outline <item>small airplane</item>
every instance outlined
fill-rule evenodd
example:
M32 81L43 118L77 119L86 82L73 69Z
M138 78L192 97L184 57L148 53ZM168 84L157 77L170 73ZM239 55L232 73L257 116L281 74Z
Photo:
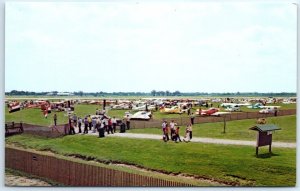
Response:
M238 105L232 105L228 107L224 110L228 111L232 111L230 112L235 111L241 111L240 106Z
M135 111L142 111L151 110L155 110L155 106L151 105L149 105L143 104L145 105L141 105L136 107L137 106L132 107L132 110Z
M230 114L230 112L216 112L210 115L213 116L221 116L226 114Z
M122 104L114 105L113 104L112 109L129 109L129 104L124 103L120 103Z
M256 103L253 105L247 106L247 108L252 109L260 109L264 107L262 103Z
M16 111L20 111L21 107L20 103L18 102L12 102L10 103L9 104L9 113L16 112Z
M226 108L226 107L237 106L235 105L240 106L248 106L251 104L247 103L223 103L219 106Z
M275 113L275 111L281 106L264 106L264 109L260 110L259 113Z
M178 106L172 106L174 107L168 108L164 107L160 109L161 114L162 113L175 114L179 114L186 113L187 111L187 109L182 109Z
M127 117L129 117L130 120L140 119L143 120L147 120L151 119L152 115L152 113L151 112L143 111L138 111L140 112L136 112L135 114L128 113L130 112L125 112L125 117L124 115L125 119Z
M207 110L202 110L198 109L196 110L196 114L202 115L205 116L209 116L219 111L219 109L215 108L210 108Z

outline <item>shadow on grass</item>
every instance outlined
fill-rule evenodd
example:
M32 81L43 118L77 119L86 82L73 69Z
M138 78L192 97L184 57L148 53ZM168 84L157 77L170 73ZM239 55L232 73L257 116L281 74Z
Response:
M274 156L281 156L279 154L271 153L266 153L262 154L259 154L255 157L259 158L263 158L262 159L266 158L270 158Z

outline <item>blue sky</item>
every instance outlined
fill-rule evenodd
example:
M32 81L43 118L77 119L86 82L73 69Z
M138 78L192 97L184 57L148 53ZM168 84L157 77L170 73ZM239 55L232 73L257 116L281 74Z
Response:
M203 3L191 2L187 3L177 2L160 3L156 2L146 3L125 2L111 3L106 2L92 3L16 3L8 2L5 9L5 91L17 90L38 91L84 91L88 92L105 91L109 92L118 91L140 91L163 90L189 92L296 92L297 69L296 50L297 23L296 6L291 3Z

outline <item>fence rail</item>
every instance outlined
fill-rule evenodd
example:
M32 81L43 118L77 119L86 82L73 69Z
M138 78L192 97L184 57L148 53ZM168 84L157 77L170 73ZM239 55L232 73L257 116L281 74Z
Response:
M139 187L143 186L156 187L183 187L194 186L191 184L161 179L148 176L131 173L88 164L81 163L58 158L57 157L44 155L22 150L5 147L5 167L21 171L41 177L47 178L54 181L70 186L98 186L121 187L132 187L134 186Z
M275 115L273 114L263 114L256 112L235 112L237 113L232 113L224 116L227 122L228 121L238 120L249 119L254 119L272 117ZM153 119L149 121L131 121L131 128L145 128L156 127L160 127L163 119L161 120ZM221 122L225 119L223 117L209 116L204 117L202 116L198 116L194 118L194 123L208 123L217 122ZM190 118L188 117L180 117L178 118L164 118L168 121L174 120L178 125L185 125L190 122ZM296 109L288 109L286 110L280 110L277 114L277 116L295 115L296 113Z

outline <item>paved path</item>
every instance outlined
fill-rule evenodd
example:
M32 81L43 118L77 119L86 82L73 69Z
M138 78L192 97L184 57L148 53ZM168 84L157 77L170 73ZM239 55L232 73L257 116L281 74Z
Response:
M235 145L241 145L252 146L256 146L256 141L235 140L226 139L206 138L201 138L193 137L191 141L192 142L212 143L215 144ZM121 137L134 138L149 139L153 139L160 140L162 139L162 135L147 134L127 133L114 133L116 134L111 134L107 135L107 134L104 136ZM278 142L272 142L272 147L292 148L296 148L296 143ZM89 135L93 135L98 136L98 133L93 133L90 131L89 130ZM183 138L182 136L181 139Z

